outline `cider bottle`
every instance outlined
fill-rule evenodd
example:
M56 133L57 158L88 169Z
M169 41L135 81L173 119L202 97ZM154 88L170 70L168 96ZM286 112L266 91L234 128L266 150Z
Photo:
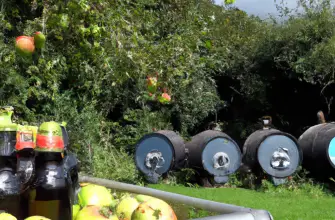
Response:
M64 143L62 135L62 129L58 123L52 121L50 122L45 122L41 124L38 130L36 138L36 147L35 149L36 155L35 159L36 175L33 189L30 190L29 197L29 215L31 216L35 215L44 216L53 220L72 220L72 188L70 179L64 167Z
M2 107L0 110L0 210L10 213L16 217L16 218L21 219L20 204L20 183L18 178L16 174L16 163L17 161L15 148L16 144L16 135L17 125L12 122L11 118L14 109L11 107Z

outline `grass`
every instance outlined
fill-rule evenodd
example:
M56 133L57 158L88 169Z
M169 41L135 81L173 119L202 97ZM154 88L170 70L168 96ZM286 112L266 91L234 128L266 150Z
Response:
M301 189L291 190L280 188L272 188L265 191L259 191L236 188L199 188L159 184L157 185L149 185L149 187L161 190L204 199L241 206L257 209L264 209L270 211L275 220L331 220L335 219L335 198L325 193L318 187L307 185ZM195 217L199 217L209 214L204 211Z

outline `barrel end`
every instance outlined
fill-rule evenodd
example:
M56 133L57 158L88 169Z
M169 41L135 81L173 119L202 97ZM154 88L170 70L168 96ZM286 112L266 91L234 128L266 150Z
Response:
M162 175L166 174L171 170L178 170L184 166L185 154L185 144L183 138L177 134L173 131L167 130L160 130L155 132L144 135L136 144L135 153L135 163L137 168L145 177L148 182L154 184L158 182Z

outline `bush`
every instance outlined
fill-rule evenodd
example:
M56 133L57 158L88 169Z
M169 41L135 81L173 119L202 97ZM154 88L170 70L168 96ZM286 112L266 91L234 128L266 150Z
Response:
M199 54L199 48L205 45L202 29L206 27L206 21L197 10L196 2L174 1L139 1L133 2L116 0L106 1L67 1L66 3L54 0L45 2L37 0L19 3L10 1L1 2L0 21L0 79L2 83L0 94L3 104L14 106L20 122L37 123L47 120L67 121L72 150L79 156L83 172L92 175L130 182L140 182L133 160L133 146L140 137L147 133L162 129L176 129L186 134L190 128L197 125L212 112L219 99L216 93L215 84L210 75L205 74L206 58ZM42 31L46 36L46 46L42 49L36 49L32 57L21 57L15 51L15 37L22 35L32 36L35 31ZM173 98L170 104L161 104L156 100L150 100L146 86L146 77L158 72L160 87L155 95L160 96L165 90ZM176 114L179 118L181 126L177 129L173 118Z
M286 126L293 113L284 109L273 110L287 105L286 99L309 89L297 91L301 81L309 86L317 84L315 103L319 101L319 92L323 94L325 101L318 106L308 99L306 107L295 101L290 108L300 113L312 107L321 108L324 103L329 113L332 106L333 94L330 89L334 81L333 71L334 61L334 23L333 8L327 0L313 1L301 0L304 9L302 14L291 16L286 21L279 23L278 19L265 21L232 7L218 7L208 0L127 1L123 0L63 1L52 0L16 1L1 1L0 14L0 95L1 104L14 106L19 122L38 123L44 120L67 121L71 140L71 148L79 157L84 171L92 175L104 176L130 182L138 181L133 161L134 144L144 134L161 129L173 129L186 138L192 136L194 131L202 130L202 125L213 118L216 112L228 125L225 130L231 131L233 138L245 139L254 129L255 119L270 112L280 128ZM41 30L46 36L46 48L36 50L32 57L24 58L15 53L15 37L22 35L30 35ZM158 76L159 87L155 93L149 94L146 78L153 75ZM283 92L282 82L292 85L281 106L277 95ZM171 102L163 104L153 97L160 97L164 91L171 96ZM305 119L295 126L301 130L307 123Z

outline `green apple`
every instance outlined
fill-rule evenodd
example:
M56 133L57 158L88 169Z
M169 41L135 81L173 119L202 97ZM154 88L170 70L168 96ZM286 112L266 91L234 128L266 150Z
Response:
M12 215L8 213L1 213L0 215L0 219L3 220L17 220L17 218Z
M116 213L120 220L130 220L133 212L138 206L140 204L135 198L128 196L126 197L124 197L117 206L116 209Z
M45 45L46 38L44 34L41 32L36 32L34 35L34 39L35 47L41 49L39 48L43 48Z
M133 213L131 217L131 220L155 220L160 219L159 217L159 213L157 212L149 206L147 204L143 203L139 205Z
M150 196L139 194L135 196L135 198L138 202L142 203L143 202L149 201L147 200L155 198Z
M81 188L80 192L78 194L79 206L84 207L89 205L104 206L110 206L115 204L113 197L109 191L106 187L92 184L90 184Z
M78 213L80 210L80 206L78 204L74 204L76 205L73 205L72 215L73 217L72 218L73 220L77 218L76 217Z
M41 216L31 216L25 219L26 220L51 220L51 219Z

